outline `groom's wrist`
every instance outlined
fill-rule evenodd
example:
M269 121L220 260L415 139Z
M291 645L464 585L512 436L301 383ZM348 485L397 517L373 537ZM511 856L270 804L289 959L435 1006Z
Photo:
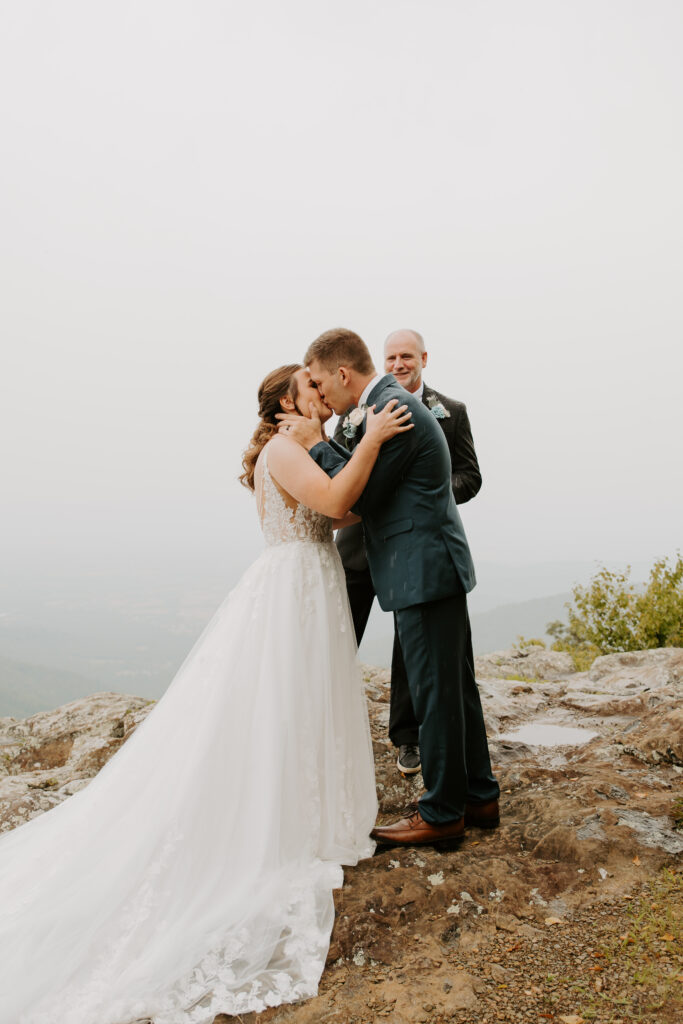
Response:
M310 454L313 450L313 449L320 445L327 444L326 439L318 437L318 438L305 441L305 446Z

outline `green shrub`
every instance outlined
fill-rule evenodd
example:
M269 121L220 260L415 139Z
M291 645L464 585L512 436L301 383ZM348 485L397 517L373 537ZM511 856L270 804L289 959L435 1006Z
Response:
M666 558L655 562L645 588L636 588L630 581L630 567L623 573L601 568L586 587L578 585L572 589L573 604L567 604L569 623L557 621L548 624L547 631L554 639L551 649L571 653L578 670L587 670L598 655L621 652L683 645L683 559L679 553L671 568Z
M521 651L528 650L531 648L537 647L543 649L547 648L544 640L539 638L527 638L522 635L518 635L516 643L512 644L513 648Z

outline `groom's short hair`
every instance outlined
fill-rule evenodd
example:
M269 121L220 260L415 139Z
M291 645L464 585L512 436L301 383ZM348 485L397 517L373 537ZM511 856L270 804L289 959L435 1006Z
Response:
M304 365L308 366L315 360L328 371L334 371L342 365L361 374L368 374L374 371L374 366L371 355L366 345L358 335L350 330L342 328L333 328L320 335L309 347L304 358Z

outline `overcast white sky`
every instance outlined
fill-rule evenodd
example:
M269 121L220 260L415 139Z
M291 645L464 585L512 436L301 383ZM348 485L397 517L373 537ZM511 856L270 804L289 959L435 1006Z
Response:
M407 325L424 333L430 353L427 381L468 406L484 479L483 491L463 512L475 560L646 559L673 553L683 541L681 452L683 168L683 7L678 0L515 0L387 0L220 2L213 0L26 0L0 3L1 546L14 565L35 573L43 562L125 559L151 552L258 551L251 498L236 483L241 453L255 424L257 383L274 366L299 358L318 332L339 324L358 330L379 358L385 333Z

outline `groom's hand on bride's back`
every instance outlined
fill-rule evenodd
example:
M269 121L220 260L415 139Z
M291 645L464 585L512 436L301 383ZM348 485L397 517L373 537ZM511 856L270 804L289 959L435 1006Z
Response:
M320 418L316 408L312 402L309 406L310 418L296 414L286 413L276 414L276 418L280 421L278 432L295 441L308 451L325 438Z

